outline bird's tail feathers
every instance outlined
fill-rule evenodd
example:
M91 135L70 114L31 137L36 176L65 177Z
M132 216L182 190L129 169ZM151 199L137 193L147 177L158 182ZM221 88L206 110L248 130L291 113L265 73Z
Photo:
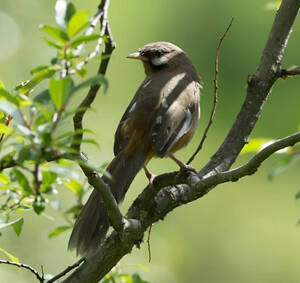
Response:
M84 206L79 215L74 226L68 245L68 249L76 249L77 254L84 255L91 254L99 245L105 236L109 227L109 218L105 207L98 192L94 190L90 196L87 202ZM118 204L122 201L132 181L145 162L147 157L146 153L141 152L130 156L125 156L123 152L120 152L112 161L106 170L111 174L112 179L103 176L103 180L110 185L111 190Z

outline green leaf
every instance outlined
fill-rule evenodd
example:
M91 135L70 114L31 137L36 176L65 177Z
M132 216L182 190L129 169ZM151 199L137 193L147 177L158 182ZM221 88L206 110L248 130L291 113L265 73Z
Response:
M0 110L13 117L18 123L22 125L26 125L25 121L22 115L22 114L16 106L8 101L0 99Z
M77 38L73 40L71 44L71 48L75 48L80 45L80 44L85 43L92 41L98 40L101 36L96 34L92 34L92 35L85 36L85 35L77 37Z
M295 195L295 199L299 199L300 197L300 191L298 191Z
M67 24L72 16L76 13L76 9L72 2L67 2L64 0L59 0L56 2L55 9L55 14L56 22L61 28L65 29L67 26Z
M38 103L35 103L35 105L43 115L43 116L49 120L52 120L52 113L51 113L42 105Z
M0 229L1 229L11 226L15 223L19 221L21 218L19 218L15 220L10 222L0 222Z
M12 226L14 230L18 237L19 236L20 236L22 229L24 221L23 218L21 218L16 222L15 222Z
M59 50L62 50L63 49L63 45L62 45L58 43L56 43L44 37L41 38L48 44L48 45L53 47Z
M35 197L33 204L33 208L35 212L39 215L40 214L45 210L46 204L45 199L41 196L39 195Z
M132 277L128 274L119 274L121 275L117 275L116 277L121 280L122 283L132 283L133 281L132 282Z
M13 131L13 130L4 124L0 124L0 134L8 134L8 135L12 133Z
M268 178L271 180L277 175L285 171L295 164L300 161L300 154L289 154L291 155L287 155L279 159L272 167L268 175Z
M64 105L68 98L71 92L72 86L72 79L68 77L66 78L57 80L53 77L50 81L49 87L50 95L54 105L55 105L57 109L60 109Z
M75 13L70 20L68 24L67 31L67 33L70 38L77 34L82 30L89 25L88 16L89 18L89 13L86 11L82 11Z
M27 146L23 146L20 151L19 149L17 160L18 162L18 163L22 164L24 161L29 159L30 157L30 153L32 146L30 145Z
M50 94L48 89L47 89L43 91L34 97L33 101L43 105L48 104L51 100Z
M40 28L42 30L54 39L64 44L65 43L69 40L68 35L63 31L57 28L47 25L41 25Z
M40 65L42 66L38 66L32 69L31 70L30 72L32 75L40 72L44 70L49 68L49 66L47 65Z
M48 186L52 184L56 181L57 177L57 174L52 172L47 171L43 171L42 174L42 178L43 184Z
M60 226L58 227L50 233L48 235L49 238L51 238L60 234L72 228L72 226Z
M1 252L7 256L10 260L16 263L19 263L19 259L8 252L6 250L2 248L0 248L0 252Z
M108 82L104 76L100 75L96 75L88 79L74 87L73 93L85 87L89 87L93 85L98 85L98 84L103 86L104 90L104 92L106 92L108 88Z
M254 139L250 139L249 143L245 145L241 152L241 154L253 152L255 153L261 150L262 149L266 146L270 144L275 141L274 139L264 138L252 138Z
M82 67L80 68L75 68L76 73L81 77L84 77L85 76L87 72L86 68Z
M10 183L11 182L9 177L3 172L0 172L0 182L6 185Z
M72 179L67 183L64 185L69 188L75 195L82 195L83 190L83 186L75 180L73 179Z
M0 79L0 89L5 89L5 87L2 81Z
M16 87L16 91L17 90L22 94L27 94L37 85L44 80L50 78L54 75L56 71L54 68L50 67L50 68L43 70L34 76L28 81L27 82Z
M11 172L12 172L12 176L13 175L20 186L27 194L32 194L33 192L32 188L30 187L29 182L27 178L19 169L15 168L13 168Z
M140 274L134 273L132 276L132 283L151 283L148 281L146 281L142 279L141 278L139 275Z
M4 89L0 88L0 98L8 101L18 107L19 105L19 100L7 91Z

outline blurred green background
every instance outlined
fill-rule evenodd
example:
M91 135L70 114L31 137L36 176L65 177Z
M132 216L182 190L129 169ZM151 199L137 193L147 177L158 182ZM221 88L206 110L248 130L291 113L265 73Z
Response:
M300 230L297 224L300 213L300 203L294 200L294 195L299 189L299 165L278 176L271 182L266 175L278 157L272 157L261 168L257 174L243 179L236 183L221 185L204 197L169 214L164 221L153 225L151 238L152 262L148 263L147 245L143 244L140 250L136 249L119 263L129 273L138 269L134 264L144 264L149 268L148 272L141 271L143 277L153 283L169 282L176 283L192 282L223 283L259 283L300 282ZM175 43L187 52L196 66L204 82L201 108L202 112L201 123L192 143L176 155L186 161L196 147L207 122L212 103L215 50L219 38L232 17L236 17L233 26L222 47L220 62L220 98L214 123L204 148L191 165L199 169L206 163L223 140L238 112L245 95L247 76L255 71L276 11L266 11L267 0L229 1L130 0L113 0L109 10L110 22L117 47L111 61L107 75L110 85L108 94L98 96L93 108L86 117L85 126L96 131L101 150L89 147L84 149L91 161L98 165L113 158L112 149L114 131L124 110L144 76L141 64L125 59L126 55L149 42L163 40ZM29 70L38 65L47 64L55 52L46 46L40 38L39 23L54 24L54 1L26 0L0 0L0 78L9 90L18 83L29 78ZM56 227L65 224L65 219L49 207L47 212L54 220L28 213L25 217L24 229L19 239L9 227L0 238L0 246L19 257L20 261L32 265L39 270L42 264L46 273L56 274L75 260L75 254L66 251L69 232L48 240L48 233ZM274 88L252 137L264 137L279 138L295 132L299 123L299 102L300 82L298 77L286 80L279 80ZM283 62L283 66L299 65L300 21L298 17ZM0 265L0 282L34 282L33 275L10 266ZM122 207L123 212L147 183L144 173L140 173L134 181ZM171 160L152 160L149 167L156 174L177 169ZM89 10L92 14L96 11L97 1L85 0L74 0L74 4L80 9ZM63 199L62 209L71 205L75 198L64 188L59 194ZM96 71L97 61L89 65L90 74ZM249 159L250 155L245 155L238 159L239 165ZM74 101L74 106L85 93L81 92ZM72 128L71 123L65 127Z

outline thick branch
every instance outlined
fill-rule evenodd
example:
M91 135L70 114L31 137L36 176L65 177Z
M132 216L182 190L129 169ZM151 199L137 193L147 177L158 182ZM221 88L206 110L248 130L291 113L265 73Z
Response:
M144 233L151 224L165 217L170 211L179 206L205 195L210 189L222 183L230 181L236 181L240 178L254 173L265 159L277 151L288 146L292 146L296 143L300 142L300 132L279 140L266 147L255 155L249 162L242 166L229 171L219 173L201 180L191 172L186 176L182 176L176 179L178 172L165 174L159 176L155 180L155 188L148 186L137 199L131 207L127 215L130 218L138 219L142 225L142 229L141 233ZM88 282L91 283L97 282L125 255L130 252L136 242L140 240L141 234L129 234L128 237L120 238L120 234L113 232L106 240L97 252L90 258L75 272L63 282L82 283ZM155 200L152 199L153 195L153 189L159 193ZM175 189L174 185L184 183L190 185L180 185ZM161 191L159 191L167 185L173 185Z
M300 141L299 133L275 143L267 147L259 153L245 165L239 168L226 172L236 159L253 129L260 115L263 106L269 94L271 88L280 75L280 63L296 16L300 5L300 0L283 0L274 22L257 71L254 75L249 77L247 95L241 110L237 117L235 122L223 143L211 160L200 172L200 177L193 173L178 178L176 173L165 174L154 180L154 187L148 186L135 201L127 213L127 218L139 220L143 232L153 223L165 217L170 211L179 206L199 198L220 183L235 180L251 173L258 168L261 162L277 150ZM125 255L130 252L135 243L140 240L141 234L128 233L128 237L124 237L114 231L101 246L97 252L63 282L87 282L92 283L97 282ZM175 185L177 184L188 184L186 185Z
M280 74L280 66L283 54L291 32L294 21L298 13L300 2L299 0L283 0L275 18L269 37L263 52L257 72L253 75L249 77L248 82L247 95L243 105L232 127L222 145L212 157L210 161L200 172L201 176L210 175L226 170L233 164L243 147L248 140L250 134L254 128L271 88Z

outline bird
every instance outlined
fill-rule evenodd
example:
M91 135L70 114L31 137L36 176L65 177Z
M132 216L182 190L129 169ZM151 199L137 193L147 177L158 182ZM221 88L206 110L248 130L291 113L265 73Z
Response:
M140 60L144 66L145 77L123 115L115 132L114 147L114 158L106 169L112 178L103 176L103 181L108 184L118 204L122 201L131 183L139 171L143 168L149 180L153 182L153 175L148 171L146 164L154 157L169 157L177 163L181 170L190 170L190 167L175 157L174 153L189 143L196 129L200 115L200 97L201 81L196 69L184 51L176 45L169 42L162 41L147 44L134 53L128 55L127 58ZM94 189L87 202L83 207L77 218L69 240L68 249L76 249L77 253L86 257L94 253L106 235L110 224L108 215L99 193Z

